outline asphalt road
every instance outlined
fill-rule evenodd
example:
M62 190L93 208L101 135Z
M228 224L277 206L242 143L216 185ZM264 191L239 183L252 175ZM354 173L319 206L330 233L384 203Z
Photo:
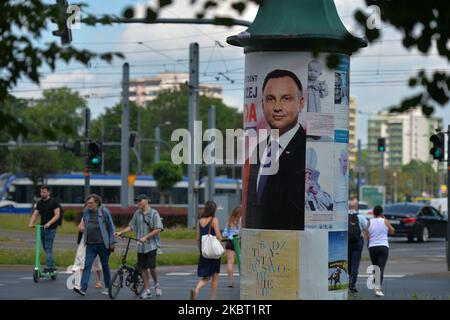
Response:
M390 242L390 254L385 273L385 281L383 285L384 299L450 299L450 274L447 270L445 252L445 239L434 239L427 243L408 243L404 238L393 238ZM101 290L94 288L95 274L91 278L91 284L86 297L81 297L66 288L66 280L69 275L63 272L59 273L57 280L43 280L35 284L32 279L32 266L0 266L0 299L69 299L100 300L109 299L108 297L101 295ZM178 266L176 267L158 267L163 294L160 298L153 297L152 300L185 300L189 299L189 291L197 283L196 266ZM373 292L366 287L367 274L366 269L371 264L368 253L365 247L359 273L357 287L360 292L351 299L376 299ZM225 300L239 300L239 275L235 275L235 288L228 288L226 274L221 274L219 282L218 299ZM195 243L188 243L184 240L163 243L163 252L178 252L186 250L192 251L196 250ZM119 294L118 299L123 300L138 299L128 288L123 288ZM210 287L206 286L200 293L198 299L208 299ZM58 246L66 241L65 237L60 237ZM226 266L222 264L221 271L226 272Z

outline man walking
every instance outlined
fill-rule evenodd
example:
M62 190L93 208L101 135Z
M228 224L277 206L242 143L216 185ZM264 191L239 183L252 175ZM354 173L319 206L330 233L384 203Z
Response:
M44 184L40 189L41 200L38 201L30 220L28 227L33 228L38 215L40 215L41 221L43 228L41 232L41 240L46 256L46 267L43 272L48 273L55 272L56 270L53 255L53 245L57 228L57 223L60 217L60 205L57 200L50 196L50 188Z
M367 226L367 219L358 213L359 207L359 203L357 199L353 199L350 203L349 208L348 239L348 258L349 280L349 289L350 293L357 293L356 285L361 257L362 252L364 244L364 240L362 234L366 230Z
M151 298L152 294L149 288L149 284L150 272L154 282L156 296L161 296L162 291L158 282L158 278L156 270L156 260L157 250L160 244L159 234L163 229L163 225L158 211L150 207L149 202L149 196L142 194L135 199L138 207L127 227L123 230L116 233L117 237L127 232L136 231L136 236L140 241L137 245L137 250L138 254L137 258L138 262L138 267L140 268L144 282L144 291L140 298L143 299L147 299Z
M113 249L115 240L114 237L115 230L111 215L108 209L101 206L102 202L101 197L95 194L90 194L86 200L86 207L83 212L83 216L79 226L79 231L84 232L82 240L86 245L85 263L81 281L81 288L74 287L74 291L83 296L86 294L87 289L93 263L97 255L100 257L103 273L105 290L101 293L107 295L110 282L109 256Z

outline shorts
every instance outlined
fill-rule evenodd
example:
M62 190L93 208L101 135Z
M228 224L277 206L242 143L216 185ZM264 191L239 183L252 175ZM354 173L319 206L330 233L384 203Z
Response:
M150 268L151 269L155 269L156 265L156 255L157 251L156 249L145 253L138 253L137 259L138 261L137 262L138 268L142 269L146 269Z
M235 251L234 244L235 243L231 240L226 240L225 244L225 248L228 250L230 250Z

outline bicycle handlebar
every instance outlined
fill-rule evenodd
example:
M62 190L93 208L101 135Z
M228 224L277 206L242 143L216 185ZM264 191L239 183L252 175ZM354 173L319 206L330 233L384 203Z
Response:
M123 235L120 235L119 237L127 239L130 239L135 241L140 242L140 239L135 238Z

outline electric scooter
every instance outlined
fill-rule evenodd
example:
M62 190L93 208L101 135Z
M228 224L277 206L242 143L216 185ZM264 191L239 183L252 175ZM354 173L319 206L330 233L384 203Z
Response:
M37 231L36 246L35 261L33 275L33 280L36 284L38 282L40 278L44 278L49 279L56 280L57 276L57 272L55 271L47 272L43 272L42 269L40 262L40 258L41 234L41 228L45 228L39 224L35 226Z

